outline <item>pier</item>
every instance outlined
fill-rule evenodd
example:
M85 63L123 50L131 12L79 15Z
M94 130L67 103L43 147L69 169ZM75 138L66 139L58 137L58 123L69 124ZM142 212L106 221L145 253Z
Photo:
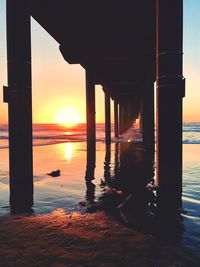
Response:
M125 2L110 0L67 1L63 0L7 0L7 48L8 70L8 85L4 87L4 102L8 102L9 118L10 199L10 206L12 211L22 211L30 209L33 205L33 171L32 148L32 108L31 97L32 93L31 72L31 43L30 20L31 16L59 43L59 47L63 57L69 64L80 64L85 70L86 94L87 144L87 164L86 181L91 184L95 163L96 137L95 85L101 85L105 95L104 107L105 111L105 141L108 147L111 142L111 99L114 104L114 133L116 139L130 128L137 119L139 120L143 143L146 153L153 153L156 149L156 176L160 201L164 203L169 190L174 192L178 199L176 208L181 207L182 177L182 100L185 94L185 85L182 68L183 48L183 0L129 0ZM154 94L156 90L156 104ZM156 129L156 143L155 140L155 127Z

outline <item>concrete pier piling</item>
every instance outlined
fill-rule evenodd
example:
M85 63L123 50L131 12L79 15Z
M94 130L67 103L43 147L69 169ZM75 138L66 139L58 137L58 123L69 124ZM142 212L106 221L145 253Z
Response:
M115 100L114 102L114 128L115 138L118 138L119 136L119 106L117 102Z
M174 1L170 0L165 1L157 0L157 41L156 54L157 60L156 64L157 101L157 152L157 173L158 183L162 192L173 192L179 196L179 206L180 202L182 187L182 99L184 95L184 80L182 72L182 63L183 21L183 1L181 0ZM170 20L168 19L170 13Z
M111 111L110 102L110 98L109 94L105 91L105 139L106 143L110 143L111 141Z
M96 119L95 100L95 84L93 80L93 78L90 72L90 70L86 70L86 112L87 130L87 150L90 151L94 151L96 148Z
M4 101L8 103L9 129L9 159L10 181L10 203L11 211L16 212L29 210L33 204L33 173L32 150L32 118L31 71L31 49L30 26L30 1L22 0L17 1L13 0L7 0L7 58L8 62L7 66L8 70L8 87L4 89Z

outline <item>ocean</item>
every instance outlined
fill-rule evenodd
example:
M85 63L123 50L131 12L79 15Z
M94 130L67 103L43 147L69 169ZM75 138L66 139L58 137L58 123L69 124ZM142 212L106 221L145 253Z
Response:
M66 126L51 124L33 124L33 148L34 170L34 211L36 214L53 212L58 209L67 213L74 211L82 211L85 201L92 200L97 201L105 190L102 186L106 179L111 179L113 182L118 173L117 168L120 168L118 149L118 145L127 142L133 142L137 143L141 141L138 130L131 129L125 136L115 139L112 128L112 142L109 153L110 154L106 154L106 147L104 141L104 124L97 124L96 132L97 134L96 163L90 185L85 181L87 160L86 159L86 131L85 124ZM200 162L199 158L200 152L200 122L193 123L183 123L183 191L182 198L184 213L182 214L183 228L182 242L193 250L200 251ZM9 177L8 154L8 132L7 125L0 125L0 215L6 215L9 211ZM61 169L61 175L58 177L52 177L46 174L57 169Z
M86 140L86 129L85 124L81 124L72 126L67 126L55 124L33 124L33 146L56 144L66 142L81 142ZM200 125L199 121L194 123L183 123L183 144L200 144ZM0 148L8 148L8 125L0 125ZM104 124L97 124L96 132L97 134L97 142L104 142ZM135 141L140 141L138 135ZM133 135L129 134L129 135L133 140ZM118 140L120 141L124 140L125 137ZM133 134L137 134L137 129ZM112 135L113 137L113 130Z

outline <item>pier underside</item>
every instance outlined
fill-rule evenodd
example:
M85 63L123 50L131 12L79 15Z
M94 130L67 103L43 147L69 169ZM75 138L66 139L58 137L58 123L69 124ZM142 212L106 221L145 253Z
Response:
M182 73L182 15L183 5L182 0L146 0L136 1L130 0L125 2L110 0L89 0L85 1L63 0L18 0L7 0L7 32L8 54L8 88L4 88L4 100L9 106L10 158L11 188L11 206L14 210L20 207L26 208L32 206L33 181L32 177L31 120L31 66L30 15L60 44L60 51L66 61L70 64L80 64L86 72L87 132L87 149L95 162L95 85L101 85L105 94L105 103L106 143L111 143L110 118L110 99L114 100L115 130L115 138L129 129L138 118L140 119L140 128L145 149L154 153L155 138L154 133L154 82L156 82L157 92L157 117L156 122L157 150L157 180L161 191L166 193L169 187L173 187L175 191L180 193L182 189L182 99L184 95L184 85ZM23 184L24 197L18 197L21 193L20 184ZM19 125L25 129L23 136L19 129ZM23 175L20 166L26 166L25 170ZM172 156L171 149L175 150Z

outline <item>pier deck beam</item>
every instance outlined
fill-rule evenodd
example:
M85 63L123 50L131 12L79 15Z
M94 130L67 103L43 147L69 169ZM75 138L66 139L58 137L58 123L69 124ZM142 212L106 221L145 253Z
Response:
M9 158L10 180L10 204L11 212L23 212L29 210L33 204L33 172L32 149L32 116L31 77L31 49L30 26L29 1L25 0L21 0L17 1L13 0L7 0L7 47L8 87L4 87L4 102L8 102L9 135Z
M157 56L157 118L157 175L158 183L160 187L160 196L167 195L167 199L172 198L173 205L179 207L181 202L182 182L182 98L184 95L184 80L182 74L182 42L183 20L183 1L181 0L173 1L175 0L157 0L157 46L156 50ZM174 200L172 197L172 191L174 194ZM169 201L165 204L169 206Z
M105 89L105 137L106 143L110 143L111 141L111 118L110 103L110 98L109 94L108 94Z

